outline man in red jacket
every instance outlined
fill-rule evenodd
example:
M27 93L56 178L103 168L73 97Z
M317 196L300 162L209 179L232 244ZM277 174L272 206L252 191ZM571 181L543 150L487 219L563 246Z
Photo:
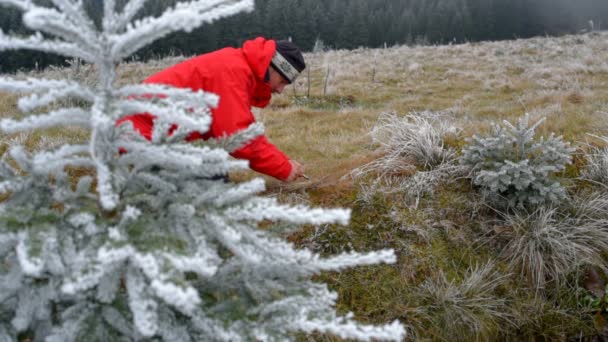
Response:
M263 108L267 106L273 93L281 93L286 85L291 84L306 66L299 48L289 41L275 41L259 37L253 40L246 41L241 48L226 48L192 58L161 71L149 77L143 83L163 84L181 88L189 88L195 91L201 90L219 95L219 105L211 110L213 119L209 132L192 132L186 140L204 139L229 135L246 128L256 121L251 111L251 106ZM243 147L231 153L232 157L248 160L251 169L284 181L292 181L304 176L304 166L289 158L263 135L254 139ZM137 131L150 141L155 116L147 113L139 113L122 118L117 122L131 121Z

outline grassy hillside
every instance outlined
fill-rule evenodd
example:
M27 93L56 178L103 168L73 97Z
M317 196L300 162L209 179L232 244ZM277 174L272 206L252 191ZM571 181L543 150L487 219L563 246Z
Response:
M268 138L293 158L305 164L310 180L287 184L268 178L268 194L290 202L332 207L340 206L354 209L350 226L307 227L287 237L295 243L325 254L346 250L367 251L387 247L394 248L399 256L398 264L365 267L317 276L339 293L339 310L351 311L363 322L387 322L398 318L408 326L410 337L419 340L589 340L606 332L608 297L602 299L604 281L601 268L606 264L607 250L602 251L602 261L580 252L594 243L583 239L608 226L608 212L603 195L607 185L582 179L589 160L586 156L594 146L603 147L603 141L592 136L608 136L608 33L458 45L317 52L305 55L309 67L296 83L274 99L268 108L254 112L265 125ZM556 206L511 212L490 206L466 175L437 181L415 195L397 186L422 171L407 154L385 178L370 164L387 156L387 146L380 146L370 133L381 124L377 119L413 117L423 112L435 113L435 124L444 122L457 129L458 134L447 136L441 143L459 156L470 136L489 134L493 122L513 122L528 112L532 122L547 118L536 130L537 136L561 135L577 149L571 165L557 175L566 188L570 199ZM86 133L77 129L60 129L15 136L1 136L1 151L14 142L24 142L31 149L86 137ZM127 63L119 67L120 83L135 83L183 58L174 58L146 63ZM44 70L42 77L89 80L94 73L87 65L65 69ZM570 218L589 210L599 226L567 235L560 227L572 226ZM15 97L0 94L0 116L19 116ZM546 233L566 236L555 244L532 246L529 242ZM244 173L231 176L237 181L259 175ZM304 340L335 340L326 336L306 336ZM533 274L534 266L549 273ZM577 238L577 245L568 245Z

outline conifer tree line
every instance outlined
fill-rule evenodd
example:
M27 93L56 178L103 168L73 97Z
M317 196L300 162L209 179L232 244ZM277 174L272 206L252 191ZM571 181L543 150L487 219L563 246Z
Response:
M280 39L290 38L306 51L312 50L317 40L321 40L326 47L350 49L361 47L379 47L400 44L443 44L470 41L497 40L520 38L542 35L556 35L579 32L583 30L598 30L608 27L608 1L600 0L368 0L255 0L255 11L220 20L215 23L206 25L188 34L176 33L138 52L137 58L144 60L174 54L195 55L227 46L238 46L246 39L260 35ZM63 62L63 58L25 51L0 53L0 72L9 72L19 69L29 69ZM20 14L13 9L3 8L0 12L0 28L5 31L22 32ZM160 13L160 9L177 0L148 0L144 15ZM100 13L104 0L85 0L91 13Z

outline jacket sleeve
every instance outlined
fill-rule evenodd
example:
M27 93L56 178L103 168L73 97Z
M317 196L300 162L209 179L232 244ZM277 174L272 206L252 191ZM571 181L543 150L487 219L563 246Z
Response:
M241 77L235 77L235 74L225 78L224 82L220 82L219 89L217 86L210 92L214 92L220 96L218 107L213 110L213 121L211 127L211 132L213 136L218 137L229 135L241 130L245 129L255 122L250 105L250 96L247 90L248 79ZM241 148L232 152L232 156L239 159L245 159L249 161L250 168L256 171L273 177L282 180L286 180L291 172L291 164L288 157L262 135L254 139Z

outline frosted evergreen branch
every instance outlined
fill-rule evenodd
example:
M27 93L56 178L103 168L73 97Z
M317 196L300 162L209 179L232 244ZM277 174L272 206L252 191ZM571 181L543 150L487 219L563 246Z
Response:
M80 157L72 156L74 157L65 158L61 160L54 160L51 162L44 164L36 162L34 169L35 172L39 174L44 174L45 172L62 171L66 166L77 167L95 167L95 163L91 159L90 157Z
M350 219L350 209L311 209L304 207L293 207L285 205L279 205L275 199L265 198L261 198L254 201L250 201L239 207L234 207L227 210L225 215L235 220L252 220L258 222L264 220L277 220L299 224L304 224L304 223L317 225L321 224L332 223L347 224Z
M392 341L401 342L405 337L406 333L404 328L397 319L389 325L381 326L362 325L351 320L347 319L343 319L329 322L324 320L316 319L311 319L308 317L299 317L301 318L291 323L290 326L293 330L311 333L318 331L329 333L345 339L353 339L363 341L373 341L377 340L384 341Z
M156 84L140 84L138 85L128 85L119 89L116 94L119 96L130 97L134 100L142 101L146 100L150 102L157 101L161 101L166 99L178 101L181 101L192 107L209 107L213 108L217 107L219 97L215 94L201 90L193 91L190 89L171 87L166 85Z
M248 313L259 315L263 317L271 317L278 312L284 312L292 307L297 307L302 308L296 314L296 316L305 315L309 314L313 311L325 311L326 308L334 305L338 297L336 293L329 290L325 284L308 283L304 290L301 294L275 300L269 303L252 308ZM330 314L328 318L335 318L335 314ZM310 299L314 298L317 300L311 301Z
M16 180L10 180L8 181L4 181L0 182L0 192L1 194L5 194L9 192L12 192L19 191L29 184L30 183L26 181Z
M219 240L239 258L252 265L259 265L261 261L267 258L286 266L289 268L306 264L308 267L299 269L298 275L306 274L311 275L316 273L316 269L310 266L317 258L310 250L306 249L295 250L292 243L276 238L268 236L268 234L250 229L248 225L233 222L229 219L225 219L214 215L209 215L208 218L214 225L222 229L216 233Z
M83 86L73 81L28 78L24 80L10 77L0 77L0 89L12 92L47 92L51 90L61 90L67 88L73 88L77 86ZM88 90L88 98L94 98L94 94Z
M64 284L63 290L67 293L73 293L77 291L81 291L98 282L102 275L108 272L104 270L128 259L132 263L131 272L142 272L151 281L149 289L153 290L156 296L186 314L191 314L200 302L200 298L195 290L191 287L184 287L178 286L168 281L166 275L162 273L160 265L155 255L149 254L142 254L138 252L131 246L126 246L119 248L108 248L104 247L98 251L98 259L103 263L93 272L89 272L86 277L79 277L78 281L68 284ZM168 259L175 265L188 269L191 268L208 276L213 274L217 270L215 266L207 267L203 266L208 262L207 258L196 257L192 259L188 259L183 257L174 257ZM141 271L136 271L132 269L134 266ZM193 264L203 262L197 266ZM138 278L140 276L135 276L134 279Z
M122 315L118 310L110 306L105 306L102 310L102 315L104 319L110 326L118 331L123 335L133 340L137 340L136 334L134 334L132 326L128 322L127 318Z
M0 4L4 4L13 6L23 11L30 9L33 5L32 1L28 0L0 0Z
M196 131L205 132L208 130L211 123L211 119L210 115L196 116L192 113L188 111L188 108L180 103L174 103L170 106L157 104L153 104L137 101L124 101L119 104L120 111L114 115L119 118L123 114L129 114L147 112L153 113L156 117L155 122L163 122L177 125L183 127L189 131L196 130Z
M135 207L131 206L127 206L122 215L120 223L123 226L129 223L137 220L142 214L140 210Z
M85 51L95 55L101 55L100 44L96 35L93 30L85 25L78 25L72 22L72 17L63 13L58 12L52 8L37 8L28 10L23 17L24 24L28 27L36 31L43 31L61 38L65 41L76 44ZM92 26L91 22L89 25Z
M89 52L81 48L79 44L57 40L52 40L46 39L38 32L26 38L18 38L5 35L1 29L0 32L0 51L26 49L58 54L60 55L80 58L89 62L94 62L96 58L95 54Z
M186 287L178 286L170 282L157 279L151 279L150 288L154 291L155 295L166 303L176 308L177 310L186 315L191 316L200 304L201 300L197 291L191 286Z
M129 153L123 154L119 160L119 165L137 165L139 169L147 168L153 165L161 167L168 170L175 170L181 167L181 171L183 175L187 174L194 175L201 177L211 177L217 175L223 175L232 170L244 170L248 168L248 162L243 160L232 160L228 159L228 153L222 150L191 146L186 144L180 144L161 146L147 143L129 142L125 141L124 143L119 142L118 146L124 147Z
M204 335L209 336L213 336L219 341L233 341L235 342L244 341L244 338L237 331L237 329L232 330L231 327L226 327L225 323L219 320L215 320L207 317L204 313L200 312L192 317L192 323L194 330Z
M112 175L109 167L105 164L99 161L93 160L97 173L97 179L98 183L97 188L100 198L99 199L101 203L103 208L107 210L112 210L117 206L120 199L118 194L114 190L112 186Z
M30 286L22 288L18 291L17 298L18 302L15 311L15 315L11 322L12 326L18 331L22 331L26 330L28 326L32 323L33 317L33 313L35 312L37 301L35 290Z
M97 250L94 258L96 262L88 265L82 264L88 268L78 269L71 280L65 281L61 289L65 293L73 295L79 292L85 291L96 286L105 275L113 271L122 264L129 260L136 260L132 258L139 256L137 252L132 246L128 245L116 248L105 245ZM147 270L153 275L158 274L158 267L154 264L152 265L156 267L152 270ZM138 266L142 268L142 259L141 255L138 259ZM87 258L87 254L83 253L77 258L83 259Z
M114 33L120 29L117 22L116 1L114 0L107 0L103 2L103 16L101 17L102 31L105 33ZM131 2L127 1L125 7Z
M59 150L48 152L41 152L35 155L33 159L33 168L35 173L40 174L45 174L45 171L49 171L56 169L62 170L64 166L68 165L77 166L95 166L89 156L74 156L77 154L88 154L88 145L63 145Z
M30 164L28 157L21 146L14 146L9 149L8 154L5 154L0 162L0 176L3 180L0 184L0 193L5 193L11 191L16 191L20 189L30 182L27 180L18 176L19 171L6 161L7 156L14 157L15 154L21 160L17 161L29 170Z
M352 320L352 312L343 317L337 317L330 308L334 306L337 298L336 294L328 290L326 286L313 286L307 289L307 295L293 296L278 300L250 311L253 314L261 315L270 327L260 327L259 332L264 335L264 330L276 328L309 333L319 332L332 334L345 339L354 339L364 341L373 341L377 340L388 341L401 341L405 338L406 332L402 325L396 320L390 324L378 326L361 325ZM299 308L294 313L293 308Z
M94 264L88 265L89 269L84 272L82 270L78 270L74 275L78 277L71 279L65 279L61 287L61 291L66 294L70 295L74 295L80 292L82 292L95 287L106 273L102 265ZM79 255L81 261L83 261L84 257Z
M24 275L20 267L9 267L5 269L4 268L2 273L0 273L0 302L5 302L6 299L14 295L22 287L20 283L24 280ZM7 256L3 256L4 260L7 266L11 264L16 266L18 262L14 253L14 248L17 244L18 239L17 234L10 234L15 236L10 243L10 249L11 255Z
M41 115L30 116L20 121L9 119L4 119L0 121L0 128L6 133L14 133L24 131L51 127L63 125L68 121L70 124L89 128L91 124L90 119L90 112L79 108L64 108Z
M114 14L114 7L109 4L115 4L113 0L104 4L104 8L107 16L104 16L104 31L113 33L125 29L125 28L135 16L143 7L148 0L139 0L129 1L124 7L122 13L115 16L109 16L110 12ZM108 20L112 18L112 21Z
M320 271L340 270L358 265L369 265L383 263L391 264L396 262L396 257L393 250L384 250L363 254L355 252L351 252L327 258L321 258L307 249L295 250L292 244L278 239L269 238L256 231L247 231L244 226L236 225L229 227L218 217L213 217L214 222L221 226L225 226L222 230L223 241L227 243L241 243L241 251L235 252L246 260L255 263L265 258L273 258L277 264L285 265L294 270L299 268L302 276L307 276L318 273ZM248 242L250 246L243 246L243 242ZM272 251L272 255L267 255L267 251Z
M231 135L211 140L205 141L205 145L212 147L216 147L224 149L229 152L232 152L246 145L250 141L264 133L264 125L261 123L254 123L247 128Z
M159 333L160 337L165 341L182 341L187 342L194 341L198 339L204 339L200 336L192 336L193 334L190 322L183 320L172 311L165 306L162 306L159 310L159 314L160 318L159 323L160 328ZM208 335L216 337L215 335Z
M229 157L229 153L221 149L212 148L205 146L196 146L192 144L181 143L177 144L171 145L171 148L178 153L189 154L201 155L204 162L213 164L214 163L227 162Z
M7 299L13 297L17 295L19 291L23 287L22 282L25 278L23 273L20 267L11 267L8 272L0 274L0 302L6 302ZM3 259L7 262L13 263L17 263L14 256L10 256L10 257Z
M206 255L208 256L198 254L193 256L186 256L164 253L163 256L178 270L182 272L193 272L203 277L209 277L214 275L217 271L220 261L217 255Z
M54 89L41 96L37 94L33 94L26 98L19 98L18 107L21 111L28 112L39 107L45 106L57 101L62 98L66 98L75 97L90 102L94 102L94 94L89 90L79 84L70 82L70 84L66 84L63 89Z
M335 271L360 265L370 265L382 263L391 264L395 263L397 260L393 250L381 250L364 254L353 252L343 254L319 260L315 262L315 266L318 270Z
M83 324L93 313L92 308L84 302L79 302L64 310L61 314L61 322L59 326L53 328L53 329L47 338L46 336L45 342L56 342L75 341L83 328Z
M85 36L86 39L92 38L93 45L99 45L99 43L96 34L97 30L93 21L89 18L88 14L84 10L82 0L73 1L71 0L51 0L62 12L67 14L68 17L77 29L77 33Z
M129 306L133 315L136 328L144 337L151 337L157 333L158 326L157 303L150 296L146 289L146 282L137 270L130 268L126 274L126 283L129 296Z
M212 199L214 204L219 207L223 206L228 205L239 203L246 200L252 196L265 190L265 184L264 180L260 178L256 178L251 181L239 184L235 187L231 188L226 191L222 193L217 194L213 194ZM199 196L198 200L202 199Z
M89 145L69 145L67 144L62 146L58 149L54 151L46 152L42 152L35 155L35 161L40 163L51 162L51 159L60 159L76 154L85 154L89 152Z
M29 239L26 232L19 234L19 241L16 249L16 253L18 258L19 264L24 273L24 274L36 277L40 276L44 268L44 262L41 258L29 255Z
M111 36L110 40L113 45L111 52L113 60L121 60L127 57L141 48L173 32L181 30L189 32L205 23L210 23L216 20L244 11L252 11L254 3L252 0L199 0L185 3L178 3L175 8L167 11L157 18L146 18L137 22L132 26L128 26L126 31L120 35Z
M12 329L8 328L8 324L4 325L0 322L0 341L5 342L10 342L18 339L16 333L12 332Z
M245 261L250 264L259 264L263 257L263 251L273 251L280 257L303 254L303 258L309 258L311 253L308 250L298 251L293 250L292 245L286 242L266 241L261 241L256 234L247 234L248 241L254 244L244 244L243 232L247 229L237 224L233 227L227 223L224 218L214 215L208 215L207 219L213 226L217 227L216 236L219 241L238 258ZM271 249L264 249L264 247L271 247ZM239 227L243 229L238 230ZM262 249L258 247L263 246Z
M26 172L31 171L32 167L32 163L30 155L24 147L20 145L10 147L8 152L10 157L15 161L20 169Z
M128 242L128 235L125 231L128 225L136 221L142 214L140 210L135 207L128 205L123 212L121 216L120 221L117 225L108 229L108 235L109 239L115 242L125 243Z
M101 231L105 230L106 226L98 226L95 221L95 217L91 213L87 212L80 212L70 216L67 221L75 228L80 228L82 233L89 236L96 234Z
M19 240L17 235L13 233L7 233L3 232L1 233L0 234L0 259L4 258L5 255L11 250L15 247ZM4 283L0 281L0 284Z
M205 162L214 162L219 163L226 159L228 155L225 151L219 150L211 150L207 148L199 148L196 154L183 152L174 146L154 145L147 143L129 142L125 142L119 146L123 146L128 152L120 157L121 164L130 165L137 165L140 167L144 167L152 165L167 166L174 168L193 168L200 167Z
M164 193L171 193L177 191L178 189L176 185L172 183L167 181L159 175L155 173L142 172L138 172L132 176L134 181L140 181L147 185Z
M16 175L16 171L6 160L6 156L3 156L0 160L0 178L11 178L15 176Z

